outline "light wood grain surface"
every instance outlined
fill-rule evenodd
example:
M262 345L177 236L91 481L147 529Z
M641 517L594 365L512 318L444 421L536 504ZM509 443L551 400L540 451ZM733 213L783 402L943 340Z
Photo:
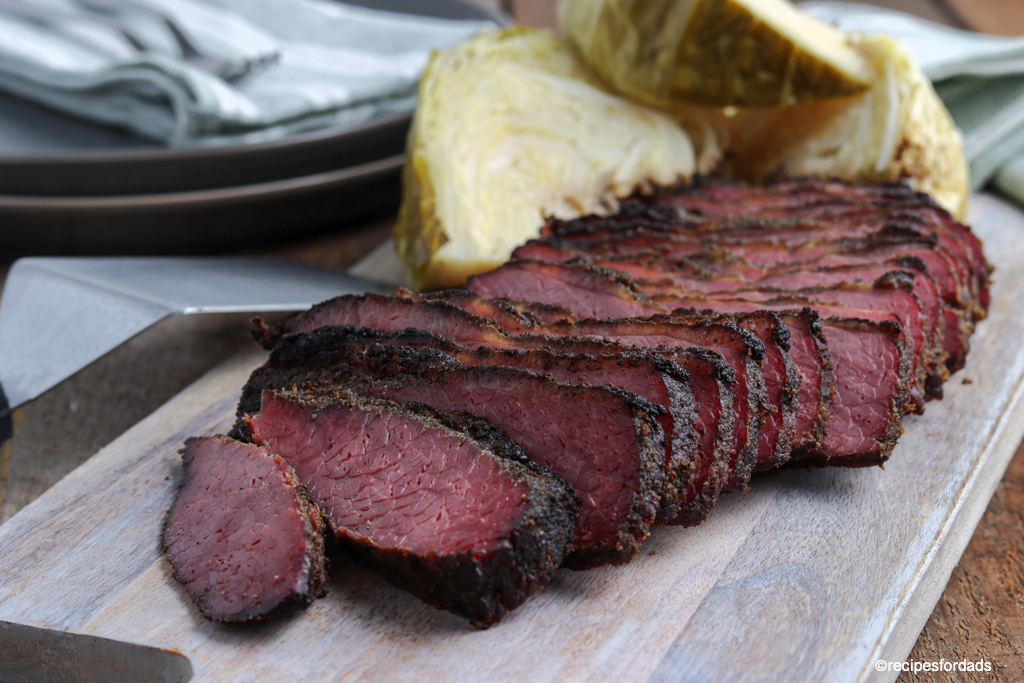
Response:
M956 674L902 675L899 681L1024 681L1024 565L1024 493L1024 449L1022 445L935 609L909 658L921 661L986 657L996 664L996 671L989 675ZM95 452L95 447L109 442L128 424L147 414L217 360L215 353L188 360L187 352L164 354L163 358L177 359L165 365L162 382L157 386L124 392L124 382L131 382L131 373L114 364L106 378L108 390L88 393L97 405L108 408L92 412L93 425L86 427L90 439L79 439L83 414L70 411L71 395L53 403L64 407L32 426L32 417L22 424L19 456L10 445L0 451L0 524ZM874 3L914 13L944 23L1009 35L1024 33L1019 21L1024 15L1020 0L948 0L944 3L927 0L880 0ZM359 230L263 253L344 268L385 239L391 220L384 218L359 238ZM543 26L553 16L550 0L513 0L522 21ZM42 453L28 436L32 429L40 429L59 426L63 445ZM145 372L145 362L125 364L136 372ZM8 262L0 251L0 275L6 272ZM79 391L89 392L86 384Z
M334 564L327 598L286 622L234 629L202 620L170 575L157 546L159 528L180 476L180 443L186 435L221 432L230 424L239 387L262 357L256 350L237 356L152 414L0 527L0 621L171 649L188 658L196 681L273 680L372 679L384 672L393 680L851 681L896 679L873 669L875 659L905 659L1024 432L1024 320L1015 314L1024 290L1024 215L991 197L975 200L973 220L999 270L990 318L978 328L966 369L952 378L944 402L929 404L926 416L908 418L907 430L886 469L785 471L759 477L751 494L727 497L701 529L657 529L632 565L580 573L561 571L552 584L499 626L482 633L392 587L367 570L341 559Z

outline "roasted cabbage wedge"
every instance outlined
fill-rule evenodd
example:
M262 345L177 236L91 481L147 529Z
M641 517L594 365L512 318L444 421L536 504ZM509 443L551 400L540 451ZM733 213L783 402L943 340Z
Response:
M414 284L421 289L461 286L469 275L495 267L508 259L513 249L537 234L547 215L567 218L616 210L619 199L648 186L671 184L715 165L721 157L722 117L692 109L676 113L693 131L703 147L697 151L683 126L672 116L609 92L583 64L571 47L548 31L520 28L486 33L434 56L421 80L418 106L408 144L402 203L394 234L399 257L410 266Z
M885 36L855 37L850 38L869 60L875 75L870 89L862 95L771 109L744 109L734 116L736 136L732 172L755 182L773 176L805 176L833 177L857 181L904 181L917 190L924 191L957 217L963 217L969 191L968 172L961 137L952 119L930 83L896 40Z
M840 31L799 11L786 0L560 0L556 10L561 30L596 71L617 91L659 107L687 104L727 106L779 106L854 94L866 90L873 75L868 64Z

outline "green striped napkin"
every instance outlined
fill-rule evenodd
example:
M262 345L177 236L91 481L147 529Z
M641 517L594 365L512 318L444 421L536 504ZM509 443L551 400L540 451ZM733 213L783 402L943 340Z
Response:
M0 0L0 89L83 118L127 128L143 136L173 146L209 146L271 140L304 131L360 122L389 112L412 111L420 75L432 50L449 47L492 25L487 22L445 20L370 10L325 0L31 0ZM186 56L161 14L166 15L204 55L234 63L269 64L265 68L230 84ZM91 12L105 20L96 21L84 15ZM33 6L16 12L18 4Z

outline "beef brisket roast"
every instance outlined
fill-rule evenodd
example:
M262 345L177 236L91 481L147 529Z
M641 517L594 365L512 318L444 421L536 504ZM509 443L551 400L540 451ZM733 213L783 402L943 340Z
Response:
M341 546L399 586L482 627L494 623L549 580L558 566L580 569L631 561L653 524L698 525L707 518L722 491L745 491L753 472L783 466L872 466L889 459L907 412L923 412L926 400L942 399L942 383L963 366L974 325L987 315L991 269L973 233L924 195L897 184L860 185L800 178L755 186L701 177L691 183L625 199L613 215L547 220L538 238L516 248L511 262L468 279L468 289L336 297L272 327L257 319L254 338L272 354L244 386L233 435L249 445L223 437L187 442L186 479L164 532L173 569L211 618L250 619L312 600L323 578L322 511ZM207 533L264 514L269 520L257 529ZM257 470L272 492L259 494L249 473ZM257 557L254 543L275 551Z
M493 624L549 580L572 544L578 502L567 483L528 460L522 450L492 425L470 415L436 412L423 406L401 406L322 388L314 392L288 391L262 394L260 412L246 418L252 440L283 455L326 516L340 544L358 560L370 566L394 583L433 605L471 619L478 627Z
M232 622L260 619L311 603L320 593L325 571L323 524L319 509L308 501L290 466L279 456L266 449L220 436L187 439L183 453L183 482L169 512L163 534L163 545L175 579L182 583L207 619Z

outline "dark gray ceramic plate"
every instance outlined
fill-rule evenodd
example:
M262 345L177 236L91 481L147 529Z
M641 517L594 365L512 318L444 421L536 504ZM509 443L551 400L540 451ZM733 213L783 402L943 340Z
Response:
M367 163L402 153L412 112L390 115L359 125L297 135L275 142L221 148L188 150L168 149L126 132L79 120L0 92L0 195L37 196L117 196L190 191L242 186L312 175ZM502 19L462 0L348 0L349 4L401 12L449 18Z
M218 251L236 251L348 228L372 216L395 210L399 199L403 148L412 113L392 115L357 126L298 135L277 142L216 149L170 150L124 132L81 121L0 94L0 252L1 256L92 254L185 254ZM350 4L448 18L489 18L505 24L508 18L492 15L461 0L349 0Z

